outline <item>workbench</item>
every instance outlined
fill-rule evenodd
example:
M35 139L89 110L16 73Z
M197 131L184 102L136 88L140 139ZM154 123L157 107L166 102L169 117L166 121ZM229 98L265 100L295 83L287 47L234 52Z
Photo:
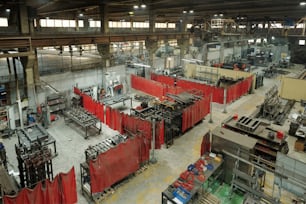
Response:
M18 143L23 146L27 149L31 149L31 146L36 143L40 144L42 147L50 145L53 145L53 151L52 155L55 156L59 155L58 154L56 148L56 140L47 132L45 128L44 128L39 124L36 123L32 124L23 128L15 130L18 137Z
M91 128L92 128L98 132L99 135L101 131L101 126L100 124L99 129L96 125L101 122L94 116L94 115L79 107L80 108L75 108L68 110L64 111L64 119L66 124L72 121L76 124L80 126L84 129L85 129L85 139L89 138L88 137L88 129Z
M173 192L177 189L173 186L173 182L167 189L162 192L162 204L179 204L196 203L197 199L196 196L201 189L202 191L205 182L213 175L217 175L214 177L218 177L222 174L223 170L221 167L223 163L223 160L217 161L212 158L208 156L205 156L210 158L209 162L213 167L213 169L209 170L208 168L204 173L205 180L203 181L198 180L196 176L194 178L194 186L190 192L189 190L189 197L184 201L181 200L174 196ZM181 181L181 178L176 179Z

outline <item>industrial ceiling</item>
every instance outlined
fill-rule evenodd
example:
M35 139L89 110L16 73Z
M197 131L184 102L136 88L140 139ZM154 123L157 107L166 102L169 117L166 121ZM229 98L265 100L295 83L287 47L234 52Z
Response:
M25 4L32 12L33 17L55 17L66 16L93 19L100 19L101 13L100 5L105 5L108 12L108 16L109 20L148 20L150 14L156 17L156 21L165 22L175 22L184 19L192 23L199 22L212 18L216 14L222 14L226 18L236 19L239 15L250 21L282 21L285 19L291 19L296 22L305 16L306 12L306 5L300 5L300 1L294 0L237 0L9 0L0 2L0 9L4 10L10 6L12 10L20 4ZM139 8L135 10L132 6L141 4L145 4L147 8ZM77 16L82 13L81 17Z

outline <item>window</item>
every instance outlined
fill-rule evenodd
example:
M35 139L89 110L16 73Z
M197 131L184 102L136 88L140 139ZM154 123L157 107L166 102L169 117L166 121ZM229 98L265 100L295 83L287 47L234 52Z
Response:
M76 21L74 20L55 19L40 19L40 26L43 27L76 27ZM80 27L84 27L84 24L80 23L80 21L83 21L81 20L80 19L78 24L82 26L78 26Z
M187 29L190 29L192 26L192 24L188 24L186 25Z
M54 21L54 26L57 27L63 27L62 24L62 20L56 19Z
M305 40L299 40L299 45L305 45Z
M168 23L168 28L175 28L175 26L176 28L175 23Z
M121 21L109 21L109 28L130 28L131 26L131 22Z
M90 20L89 23L89 27L101 27L101 21Z
M8 27L8 19L3 17L0 17L0 27Z
M54 19L47 19L46 23L46 27L54 27Z
M155 23L155 28L167 28L167 23Z
M136 28L149 28L149 22L133 22L133 27Z
M84 21L82 20L78 20L78 27L84 27Z

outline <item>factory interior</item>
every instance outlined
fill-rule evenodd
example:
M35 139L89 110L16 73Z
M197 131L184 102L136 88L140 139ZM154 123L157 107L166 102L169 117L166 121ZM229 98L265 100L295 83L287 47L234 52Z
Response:
M227 204L306 204L306 56L306 1L239 0L153 0L12 0L0 2L0 204Z

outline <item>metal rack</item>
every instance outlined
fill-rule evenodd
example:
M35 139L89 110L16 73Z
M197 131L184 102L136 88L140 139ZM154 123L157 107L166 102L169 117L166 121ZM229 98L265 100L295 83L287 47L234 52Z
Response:
M95 145L91 146L88 147L85 151L85 155L86 161L80 164L81 180L81 186L82 194L88 198L90 200L94 200L103 194L107 194L109 192L102 192L97 194L93 194L91 190L91 182L90 177L89 164L90 160L94 160L100 154L109 150L110 149L115 147L126 140L128 136L118 134L99 143Z
M66 100L64 96L60 94L52 94L48 96L47 95L46 102L49 107L49 109L51 113L54 112L61 111L65 109L66 107Z
M20 181L21 187L27 187L31 188L35 186L38 182L48 178L49 180L53 180L53 173L52 158L51 149L46 146L42 147L39 143L31 144L30 150L25 146L21 144L19 145L15 145L15 149L17 156Z
M82 108L78 107L79 108L73 108L69 110L64 111L64 115L65 123L68 124L68 123L73 122L78 125L84 129L85 129L85 134L84 136L86 140L88 137L88 132L89 128L93 129L98 133L96 134L100 134L101 130L101 126L100 124L98 129L97 124L101 122L92 114L86 111Z

